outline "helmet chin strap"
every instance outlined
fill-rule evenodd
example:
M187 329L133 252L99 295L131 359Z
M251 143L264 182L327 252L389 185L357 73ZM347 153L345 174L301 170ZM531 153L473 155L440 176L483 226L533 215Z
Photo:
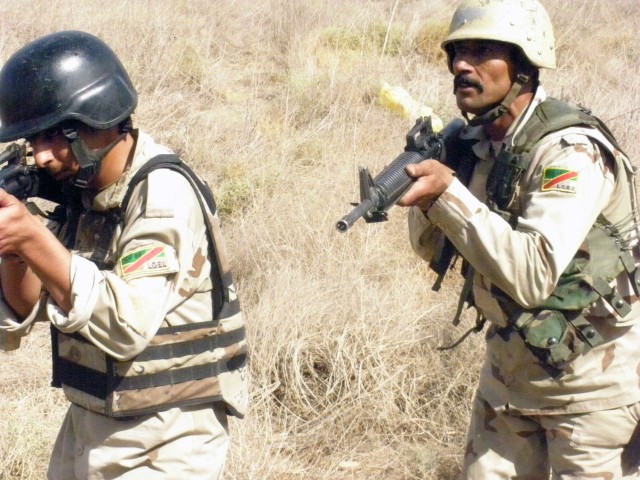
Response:
M508 93L504 98L501 103L482 114L474 116L473 118L469 119L467 111L462 113L470 126L474 126L485 125L493 122L506 113L513 102L515 100L531 77L524 74L518 74Z
M98 150L90 150L74 128L64 128L62 132L69 142L71 148L80 166L79 171L73 181L74 186L85 190L90 179L100 172L101 163L107 154L114 148L116 144L123 140L128 133L125 131L119 134L119 136L106 146Z

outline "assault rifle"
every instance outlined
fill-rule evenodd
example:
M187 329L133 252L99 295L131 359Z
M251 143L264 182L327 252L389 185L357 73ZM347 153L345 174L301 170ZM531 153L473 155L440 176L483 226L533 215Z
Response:
M390 164L383 169L376 177L372 178L367 167L359 167L360 195L360 204L351 203L355 208L335 224L339 232L346 232L361 216L367 223L378 222L387 220L387 210L393 206L404 194L415 180L405 172L405 167L411 164L416 164L426 159L441 159L446 142L456 138L465 123L462 119L455 119L437 133L433 131L430 117L420 117L406 136L406 145L403 152Z
M37 168L33 161L33 156L28 144L10 143L0 155L0 188L22 201L32 197L38 197L59 203L63 200L62 188L45 170Z

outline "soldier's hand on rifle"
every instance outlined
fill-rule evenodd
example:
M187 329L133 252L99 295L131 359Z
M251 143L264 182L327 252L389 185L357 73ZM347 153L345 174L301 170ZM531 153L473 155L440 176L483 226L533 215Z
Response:
M426 211L437 198L447 189L454 179L454 171L439 161L433 159L429 159L416 164L409 165L404 169L408 175L416 179L416 180L398 202L399 206L418 206L421 210Z
M38 224L39 220L30 213L24 204L15 197L0 188L0 256L15 254L19 255L21 246L29 240L30 240L34 225Z
M32 272L39 279L35 283L39 290L41 282L43 288L47 289L59 307L65 312L69 312L72 307L70 270L71 254L39 218L31 213L24 204L15 197L0 189L0 257L13 254L21 257L29 266ZM32 277L29 281L30 285L34 285Z

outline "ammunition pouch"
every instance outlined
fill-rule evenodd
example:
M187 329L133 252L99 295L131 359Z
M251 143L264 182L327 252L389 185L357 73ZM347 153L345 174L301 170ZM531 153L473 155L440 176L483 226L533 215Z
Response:
M563 375L565 366L583 353L603 342L603 338L595 329L578 311L540 310L538 311L524 311L514 316L511 321L512 326L520 335L528 349L539 359L541 364L555 379Z
M513 201L515 197L518 183L522 173L527 167L530 161L530 157L511 152L508 148L503 147L498 154L493 167L490 172L487 181L487 198L490 207L495 211L506 211Z

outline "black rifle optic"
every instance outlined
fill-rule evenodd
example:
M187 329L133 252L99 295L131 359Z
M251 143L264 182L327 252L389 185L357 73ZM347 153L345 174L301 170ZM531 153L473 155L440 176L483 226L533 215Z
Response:
M359 167L360 195L360 204L351 203L355 208L336 223L336 228L341 232L345 232L362 216L367 223L387 221L387 210L393 206L404 194L415 180L405 172L405 167L411 164L416 164L426 159L441 159L444 149L445 142L456 137L466 123L461 119L455 119L439 132L434 132L431 123L431 117L420 117L406 136L406 145L403 152L390 164L383 169L376 177L372 178L367 167Z
M0 188L22 201L32 197L39 197L61 203L63 198L62 189L45 170L39 169L28 160L32 155L26 144L10 143L0 155Z

